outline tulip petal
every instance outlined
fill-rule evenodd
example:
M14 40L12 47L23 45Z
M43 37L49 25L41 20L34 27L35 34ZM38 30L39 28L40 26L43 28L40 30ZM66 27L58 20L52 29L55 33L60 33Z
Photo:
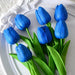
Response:
M36 17L37 19L40 24L43 25L44 24L40 17L39 13L38 15L38 10L35 11Z
M30 20L25 16L21 14L17 14L15 18L15 22L18 29L23 30L26 28L28 28L30 25Z
M55 29L55 37L59 39L63 39L67 37L68 35L68 31L67 26L65 22L66 21L61 21L57 22Z
M59 4L61 5L57 5L55 11L54 17L56 21L62 20L66 20L68 16L67 10L66 9L63 4Z
M52 38L51 32L50 32L48 27L46 26L42 26L44 27L38 27L37 31L37 35L38 39L41 44L45 44L51 42Z
M20 37L16 31L11 27L10 27L5 30L4 31L4 36L6 40L9 44L13 44L17 43L20 39Z
M16 51L18 58L21 62L25 62L29 60L30 58L31 60L32 54L28 48L21 44L20 43L17 47L16 45Z
M39 23L39 24L43 25L46 24L51 21L51 18L49 14L44 8L40 7L39 6L38 10L35 11L35 14L37 19Z
M50 32L48 27L46 25L45 27L45 32L49 43L50 41L51 43L52 37L51 32Z
M48 40L46 35L43 29L41 28L43 27L38 27L37 32L38 39L41 44L49 43L48 42Z

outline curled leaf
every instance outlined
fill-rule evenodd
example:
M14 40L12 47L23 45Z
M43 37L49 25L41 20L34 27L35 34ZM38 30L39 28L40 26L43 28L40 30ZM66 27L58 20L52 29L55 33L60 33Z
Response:
M47 75L54 75L54 74L51 70L47 65L47 64L40 59L41 58L35 57L33 55L33 60L38 64L45 73Z
M56 70L55 65L55 64L51 55L50 53L49 55L49 65L50 69L54 72L52 73L55 73L55 68Z
M48 46L47 47L53 59L59 73L59 75L66 75L66 69L63 61L60 55L57 51L57 50L52 47Z

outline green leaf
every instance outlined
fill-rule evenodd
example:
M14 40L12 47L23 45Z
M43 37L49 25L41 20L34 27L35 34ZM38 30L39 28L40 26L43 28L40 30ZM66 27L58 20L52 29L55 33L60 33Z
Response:
M63 61L60 55L57 51L57 50L52 47L48 46L47 47L52 57L57 68L59 73L59 75L66 75L66 69Z
M55 48L57 51L59 44L60 43L57 43L52 47Z
M50 69L54 72L52 73L55 73L55 64L51 55L50 53L49 56L49 65Z
M58 46L56 50L58 50L59 54L61 55L63 48L65 41L65 39L58 39L60 40L60 44L59 42Z
M68 49L70 44L70 40L66 42L62 51L61 56L63 60L64 64L65 62L65 61Z
M47 75L54 75L54 74L51 70L47 65L47 64L40 59L40 58L33 56L33 59L40 67L45 73Z
M34 51L36 55L37 56L42 59L42 60L46 62L46 59L41 46L35 33L33 33L33 41Z
M33 50L33 46L32 43L29 38L28 38L24 36L20 35L20 37L28 46L30 48Z
M62 39L62 42L64 46L65 40L66 39Z
M56 67L53 59L50 53L49 55L49 59L48 63L49 61L49 66L54 73L55 73L55 71ZM53 48L57 49L59 44L58 43L54 45Z
M46 45L41 44L41 47L44 53L44 54L48 55L47 50L47 49Z

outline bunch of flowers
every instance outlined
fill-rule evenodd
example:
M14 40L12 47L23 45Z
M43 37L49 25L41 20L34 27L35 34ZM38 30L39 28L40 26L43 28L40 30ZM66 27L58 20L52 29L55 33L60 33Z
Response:
M14 58L20 62L26 67L27 67L31 74L32 75L41 75L41 74L35 63L35 61L38 65L43 71L46 75L55 75L55 70L57 69L59 73L59 75L67 75L65 65L66 56L70 42L70 40L66 42L65 43L65 39L68 35L67 23L66 25L65 21L67 19L68 15L68 14L66 9L61 3L59 6L58 4L55 10L54 17L57 22L55 27L55 31L51 26L51 22L50 24L51 18L50 14L44 9L45 8L39 7L38 10L35 10L36 20L37 18L38 23L42 25L42 26L37 28L37 36L34 32L33 35L33 39L28 29L28 27L29 27L31 23L28 17L27 17L22 14L17 14L15 18L15 23L18 29L21 30L26 30L27 34L28 34L29 38L18 34L12 27L10 27L4 30L4 36L7 42L12 45L15 44L17 45L15 49L16 50L16 54L11 53L10 55ZM27 47L22 44L18 44L18 42L21 38L27 45ZM30 50L31 48L34 52L36 56L32 56L32 52ZM45 56L45 54L48 58L48 62Z

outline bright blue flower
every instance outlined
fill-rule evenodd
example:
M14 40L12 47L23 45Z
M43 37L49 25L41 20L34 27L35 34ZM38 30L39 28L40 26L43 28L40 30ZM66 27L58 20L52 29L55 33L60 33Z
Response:
M10 27L4 30L4 36L6 40L9 44L13 44L17 43L20 39L20 37L16 31L11 27Z
M18 58L21 62L25 62L31 59L32 58L32 54L30 50L28 48L21 44L17 45L19 46L15 46L17 47L15 48Z
M49 14L44 8L40 7L39 6L38 10L35 11L35 14L37 19L39 23L39 24L43 25L46 24L51 21L51 18Z
M56 21L62 20L66 20L68 16L68 14L66 8L61 4L59 5L57 5L55 11L54 17Z
M21 14L17 14L15 18L15 22L18 29L20 30L24 30L30 26L30 20L25 16Z
M52 39L52 36L50 31L48 27L46 26L42 26L44 27L38 27L37 32L37 36L40 43L43 44L50 43Z
M61 21L57 22L55 29L55 37L59 39L63 39L67 37L68 35L68 31L67 26L65 22L66 21L59 20Z

